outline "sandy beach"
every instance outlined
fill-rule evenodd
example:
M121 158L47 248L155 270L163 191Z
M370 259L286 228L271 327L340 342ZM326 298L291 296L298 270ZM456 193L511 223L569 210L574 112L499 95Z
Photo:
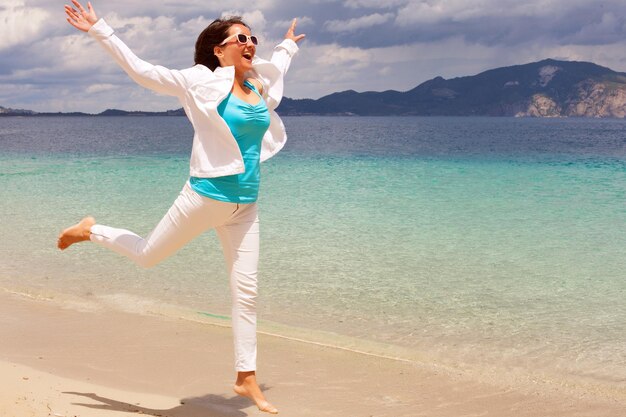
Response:
M262 415L249 400L235 396L230 387L233 381L231 335L229 328L163 317L130 314L107 310L86 312L62 308L47 300L35 300L2 291L0 295L0 399L0 415L4 417L49 416L121 417L139 415L189 417L232 417ZM472 380L449 369L440 369L433 364L400 361L370 356L261 334L259 338L259 364L258 377L267 396L280 410L280 415L303 417L310 416L389 417L446 416L621 416L626 408L626 402L591 395L577 396L552 390L543 390L541 386L518 390Z

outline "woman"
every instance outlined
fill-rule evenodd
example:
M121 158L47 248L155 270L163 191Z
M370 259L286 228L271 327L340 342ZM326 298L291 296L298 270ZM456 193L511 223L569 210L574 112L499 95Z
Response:
M287 140L284 127L274 110L282 99L283 77L289 66L291 58L298 50L296 43L306 35L294 35L296 23L294 19L282 42L276 47L270 62L255 57L258 40L239 17L215 20L200 35L196 43L194 67L182 70L172 70L150 64L138 58L113 32L103 19L98 19L90 3L86 10L77 0L72 0L74 7L65 6L68 22L79 30L89 33L106 49L135 82L157 92L174 96L178 98L194 128L194 135L190 164L190 178L166 215L145 239L129 231L97 224L92 217L87 217L75 225L64 230L59 236L58 247L63 250L75 243L89 240L124 255L144 267L151 267L174 253L188 242L208 229L215 228L222 245L230 277L232 300L232 320L237 378L233 389L238 394L252 399L260 410L276 414L278 410L265 399L256 381L256 318L257 268L259 252L259 229L256 202L260 177L259 164L277 153Z

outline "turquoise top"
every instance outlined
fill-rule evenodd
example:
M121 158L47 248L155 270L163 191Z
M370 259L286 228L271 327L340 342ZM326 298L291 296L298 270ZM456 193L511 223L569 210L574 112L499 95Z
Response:
M219 104L217 110L221 117L225 120L237 142L243 158L245 171L240 174L211 178L190 177L191 188L200 195L221 201L236 203L252 203L257 200L260 182L260 155L262 139L270 124L270 118L267 106L253 84L245 80L244 84L258 95L261 100L256 104L248 104L231 93Z

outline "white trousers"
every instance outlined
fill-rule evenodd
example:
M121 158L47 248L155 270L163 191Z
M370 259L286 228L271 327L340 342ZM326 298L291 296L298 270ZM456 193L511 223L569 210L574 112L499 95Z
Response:
M208 229L215 228L221 242L230 278L232 305L232 325L234 338L235 368L239 372L256 370L256 324L257 272L259 253L259 224L256 203L242 204L223 202L200 196L187 183L167 213L147 237L143 238L130 231L96 224L91 229L91 241L110 249L129 258L139 265L146 268L153 266L176 252L187 243Z

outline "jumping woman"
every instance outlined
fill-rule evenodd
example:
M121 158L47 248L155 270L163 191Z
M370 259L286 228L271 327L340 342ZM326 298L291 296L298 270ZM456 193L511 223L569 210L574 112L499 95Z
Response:
M284 146L286 135L283 124L275 111L283 95L283 78L304 34L295 35L296 20L294 19L282 42L276 46L269 62L255 56L258 39L239 17L215 20L199 35L195 47L195 66L182 70L172 70L140 60L115 34L113 29L102 19L98 19L90 2L85 9L77 0L72 0L73 6L64 6L68 22L77 29L90 33L136 83L157 92L178 98L194 129L190 163L190 177L170 209L145 239L130 231L98 224L93 217L87 217L60 233L57 244L61 251L78 242L91 241L129 258L142 267L151 267L173 254L190 241L208 229L215 228L221 242L230 278L236 378L233 389L239 395L251 398L260 410L275 414L279 411L266 400L256 381L256 327L257 269L259 254L259 223L256 204L260 180L260 163L273 156Z

